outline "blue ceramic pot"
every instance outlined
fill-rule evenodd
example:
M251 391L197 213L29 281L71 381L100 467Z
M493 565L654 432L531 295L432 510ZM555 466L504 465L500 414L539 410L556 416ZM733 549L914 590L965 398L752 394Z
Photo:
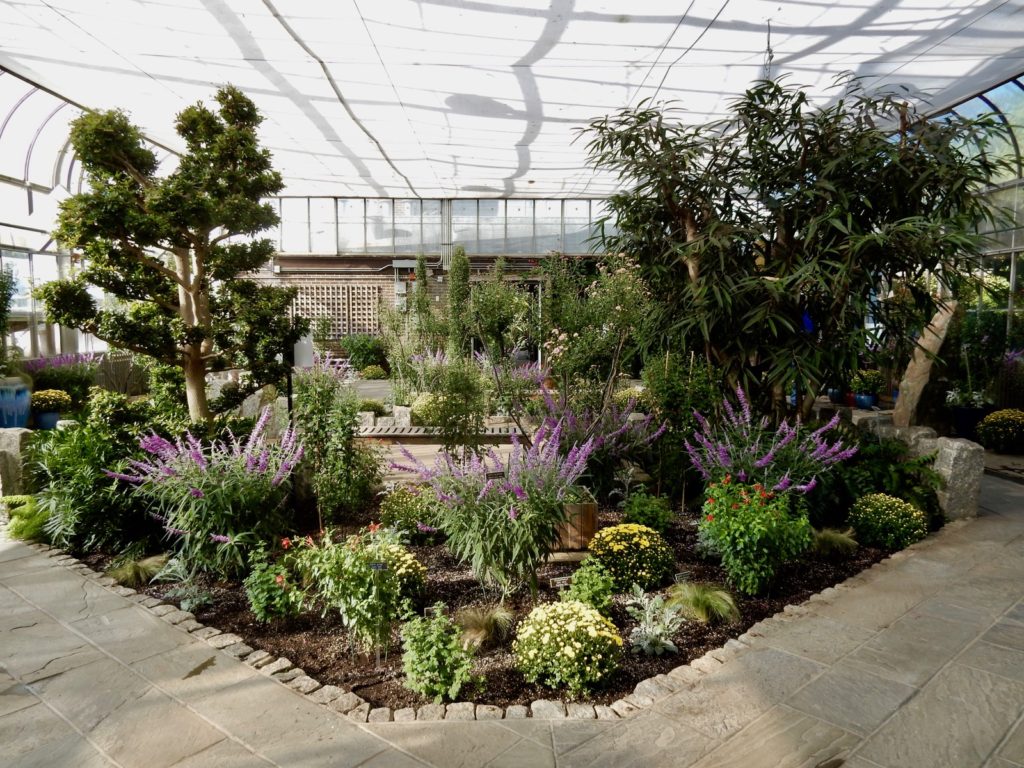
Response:
M0 380L0 428L6 428L27 427L30 413L30 394L28 386L18 377L8 377Z
M878 400L877 395L865 394L861 394L855 394L855 402L857 407L865 410L869 410L877 404Z
M37 412L35 415L35 425L37 429L44 430L50 430L55 429L60 418L60 414L57 412Z

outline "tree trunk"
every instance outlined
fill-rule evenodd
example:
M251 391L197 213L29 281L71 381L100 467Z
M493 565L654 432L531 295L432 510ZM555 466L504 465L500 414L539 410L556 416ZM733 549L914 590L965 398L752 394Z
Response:
M193 355L186 355L184 369L186 395L190 419L194 422L208 422L210 418L209 406L206 394L206 384L205 380L206 366L198 351Z
M915 412L924 388L929 380L934 357L941 348L957 305L956 300L949 300L935 315L922 334L910 360L899 386L899 396L893 412L893 423L899 427L910 426L914 420Z

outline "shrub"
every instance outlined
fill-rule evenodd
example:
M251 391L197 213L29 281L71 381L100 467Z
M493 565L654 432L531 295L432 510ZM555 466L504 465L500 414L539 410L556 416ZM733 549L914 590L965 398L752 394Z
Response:
M454 700L465 685L473 683L475 679L471 672L473 651L465 642L459 627L444 613L445 607L442 602L434 605L433 615L428 618L417 617L403 624L401 631L403 642L403 669L406 675L405 686L411 690L433 699L436 704L446 699Z
M75 409L81 408L89 398L89 391L95 380L98 363L97 355L90 353L72 353L50 358L43 358L23 361L21 366L32 378L35 390L57 389L68 393Z
M501 603L491 605L462 607L455 615L455 621L461 629L463 646L469 649L476 649L503 641L507 636L514 622L514 613Z
M290 525L290 513L285 507L290 475L304 453L292 429L286 430L279 444L268 445L264 430L272 412L266 407L247 441L214 441L206 445L189 433L174 443L154 434L142 439L139 444L149 456L147 461L129 460L127 471L107 471L108 476L135 485L135 496L151 503L168 536L175 541L177 559L187 568L229 577L245 570L248 552L258 543L278 534Z
M533 445L528 449L516 441L508 458L504 460L493 448L484 459L474 456L471 461L460 463L448 453L439 453L432 468L425 465L403 448L403 453L408 463L392 465L399 470L417 472L422 482L430 484L438 502L435 506L436 525L447 537L448 548L459 560L470 565L476 577L485 584L496 585L507 595L525 581L536 591L536 570L556 544L558 527L566 518L564 503L572 498L574 487L585 467L592 441L574 449L567 457L559 454L558 431L543 427L535 434Z
M433 493L430 488L403 486L397 487L386 495L380 503L379 512L381 524L393 529L413 539L424 538L436 530L431 525L434 516L433 509L435 501Z
M535 607L519 626L512 648L516 665L529 682L539 682L552 688L566 688L571 695L578 695L598 684L617 668L623 642L612 622L591 607L579 602L569 601L543 604Z
M851 378L851 387L853 391L858 394L873 395L878 395L884 386L886 382L884 374L878 370L857 370Z
M648 496L644 493L634 493L627 499L624 509L624 521L646 526L662 533L666 530L674 517L669 500L664 498Z
M830 528L825 528L820 530L813 530L813 541L812 548L816 554L827 559L840 559L850 557L858 547L858 543L853 534L853 529L842 531Z
M325 608L337 610L350 635L350 641L366 650L380 649L388 647L393 622L411 613L411 599L403 593L403 585L409 581L408 573L400 573L401 564L408 566L408 560L397 555L395 548L399 543L394 533L372 526L368 532L350 536L343 542L335 543L327 531L318 544L308 537L298 544L292 556L297 571ZM282 547L292 549L291 539L282 539Z
M858 538L863 544L893 550L903 549L911 544L924 538L927 534L927 523L923 512L907 502L886 494L876 493L861 497L854 505L850 514L849 521L857 533Z
M169 559L166 554L140 558L129 557L106 572L107 575L114 579L123 586L135 588L150 583L166 567Z
M373 364L375 365L369 365L359 369L361 378L368 380L384 380L388 378L388 372L380 365Z
M90 429L107 433L116 443L129 443L134 446L142 435L148 432L153 420L153 412L148 401L144 399L132 399L125 395L94 386L90 391L88 407L85 423Z
M669 587L668 598L669 604L678 607L684 616L702 623L722 621L737 621L740 615L732 595L726 590L715 585L690 582L680 582Z
M425 392L417 394L410 406L410 415L411 423L415 426L438 426L440 419L441 398L436 394Z
M1024 411L1013 409L1003 409L989 414L983 418L977 427L977 433L979 440L984 447L1000 453L1017 454L1024 453Z
M811 526L804 515L790 513L790 499L785 495L765 490L759 483L752 486L732 482L727 475L721 483L713 483L708 486L703 518L699 525L722 557L722 563L733 585L746 594L758 594L770 584L778 568L806 550L811 542Z
M65 391L54 389L46 389L33 392L31 396L31 404L34 411L43 413L50 412L65 412L70 409L72 402L71 398Z
M45 509L37 505L33 496L11 496L2 498L10 516L10 522L8 528L9 535L17 540L47 542L46 525L48 515Z
M658 532L648 527L630 523L599 529L589 544L589 548L595 558L613 578L617 591L626 591L634 582L645 589L655 588L674 568L674 556L668 545Z
M590 606L607 616L609 613L615 588L615 582L613 578L596 557L589 556L582 562L573 575L569 587L560 593L561 600L581 602Z
M346 354L348 362L352 369L362 371L367 367L374 366L382 369L387 363L385 343L381 338L368 334L351 334L342 338L340 342L340 347ZM386 374L378 378L387 378Z
M381 560L386 563L388 571L394 573L398 580L401 596L411 599L422 595L426 582L427 569L406 547L397 542L381 543L380 550Z
M288 569L282 564L268 562L265 550L259 548L251 557L252 570L243 582L250 609L258 621L265 623L298 615L302 610L304 599L304 592L295 581Z
M681 628L686 621L678 605L668 602L660 594L648 595L637 585L633 585L626 609L629 614L638 624L630 632L630 643L632 652L660 656L666 651L677 653L679 648L670 640Z
M386 412L386 407L383 401L376 399L364 399L359 402L358 409L361 412L370 412L378 417L383 416Z
M613 398L613 403L620 409L626 409L631 404L643 406L644 402L644 388L637 386L632 386L615 391Z

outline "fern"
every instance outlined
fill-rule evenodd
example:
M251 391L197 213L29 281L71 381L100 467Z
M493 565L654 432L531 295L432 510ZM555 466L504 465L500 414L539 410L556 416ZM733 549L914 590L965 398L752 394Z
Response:
M735 622L739 617L739 612L730 592L714 585L690 582L680 582L669 588L669 604L676 607L689 618L705 623L721 621Z

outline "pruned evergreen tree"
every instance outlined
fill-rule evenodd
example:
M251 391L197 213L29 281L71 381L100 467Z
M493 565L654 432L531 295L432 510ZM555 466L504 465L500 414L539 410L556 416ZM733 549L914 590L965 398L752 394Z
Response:
M89 189L62 202L54 238L82 258L82 266L72 278L46 284L38 290L50 321L90 333L110 343L183 369L189 414L193 421L209 420L211 412L204 385L208 371L241 367L251 374L236 394L236 399L284 377L286 352L305 331L307 323L289 313L295 290L262 284L246 278L274 255L273 242L254 237L278 222L278 215L264 199L282 190L282 176L272 168L271 153L260 146L257 130L262 118L253 103L239 89L228 86L216 92L216 111L200 103L186 108L177 117L175 127L186 146L174 171L160 176L157 158L138 129L121 110L87 113L72 123L71 142L87 174ZM102 306L88 290L94 285L118 301Z

